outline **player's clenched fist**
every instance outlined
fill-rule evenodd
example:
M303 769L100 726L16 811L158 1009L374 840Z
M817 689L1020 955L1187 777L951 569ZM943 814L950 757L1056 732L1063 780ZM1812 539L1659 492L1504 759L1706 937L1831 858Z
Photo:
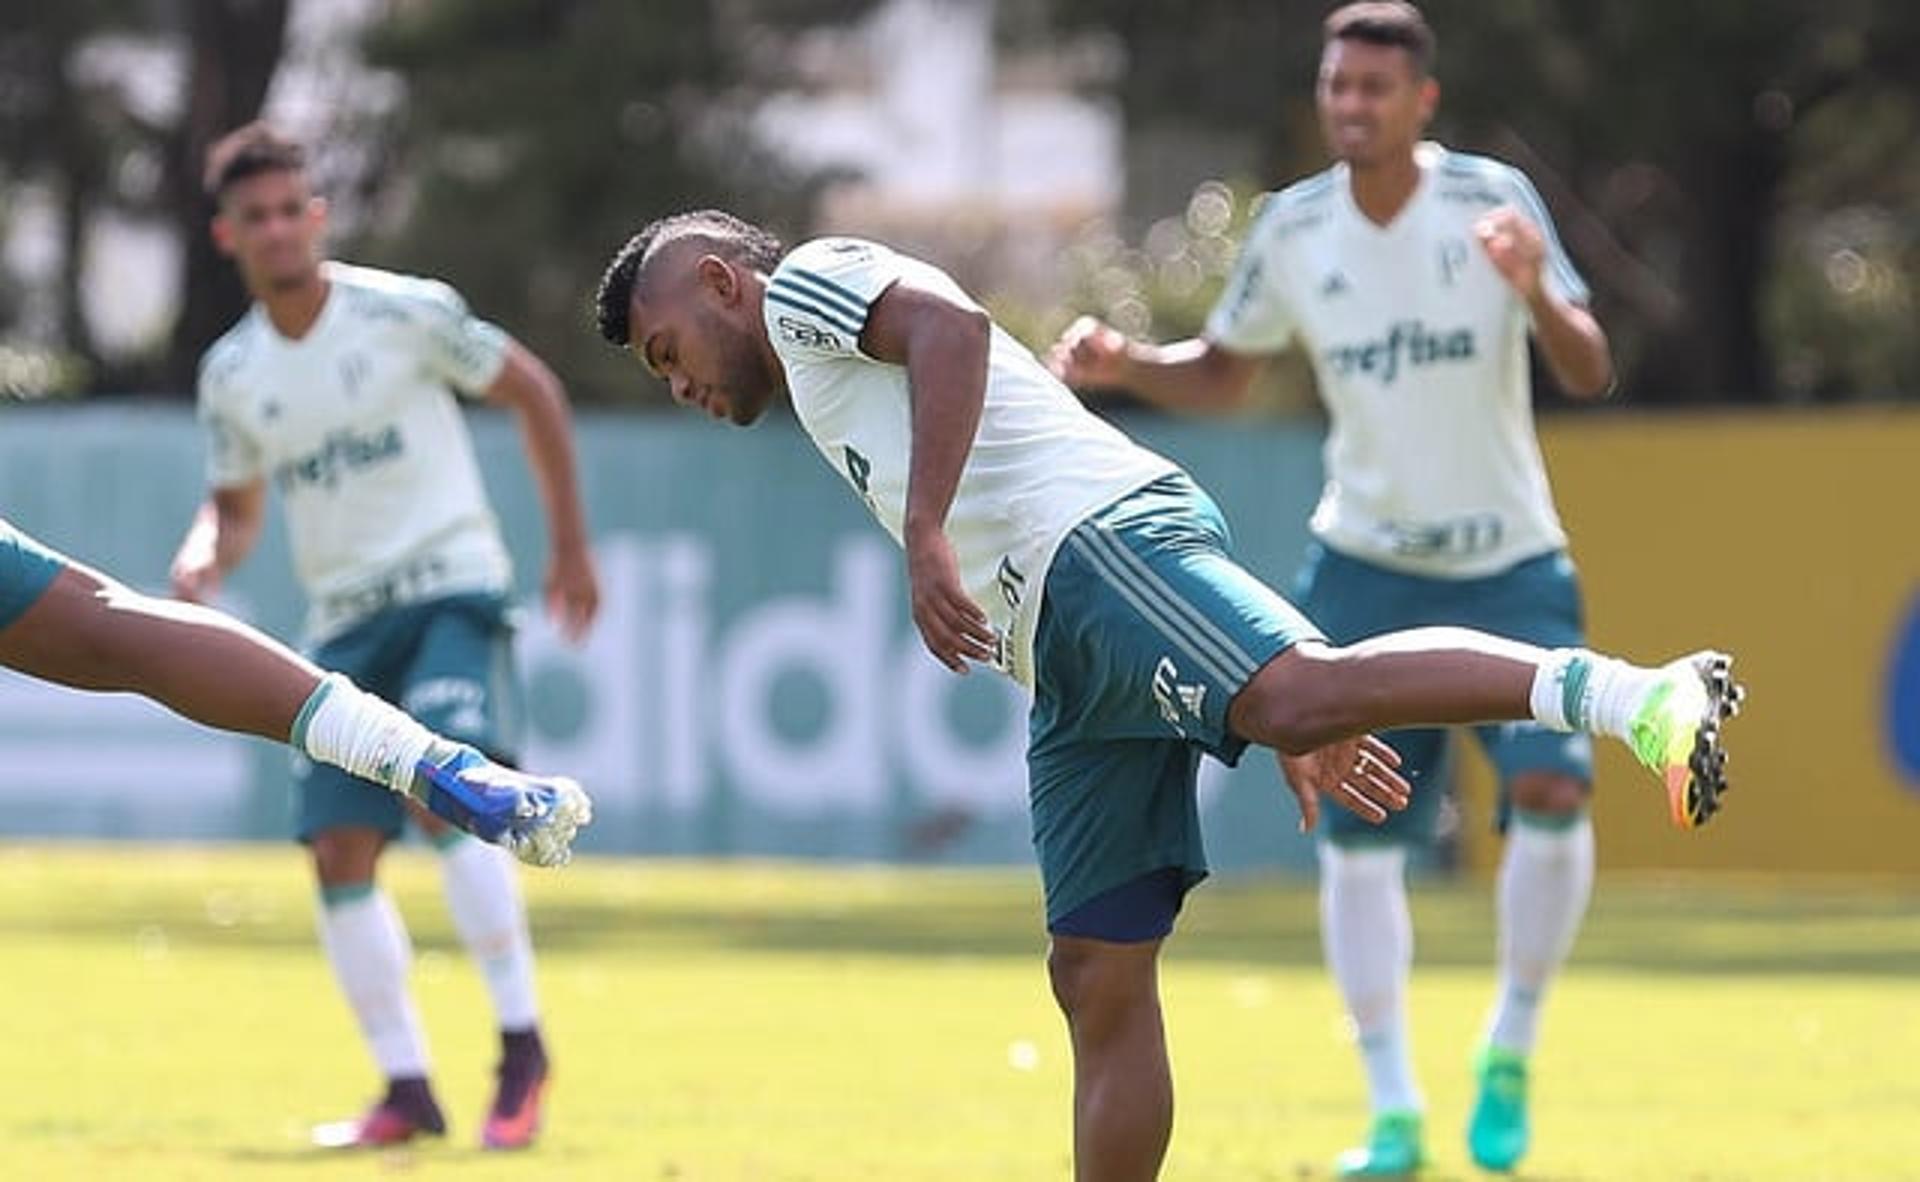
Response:
M1503 279L1524 299L1531 301L1540 290L1545 244L1540 228L1516 208L1503 206L1487 213L1474 224L1474 234L1487 256Z
M1126 386L1127 337L1118 330L1091 316L1082 316L1072 323L1046 355L1046 363L1051 372L1067 385L1080 389Z

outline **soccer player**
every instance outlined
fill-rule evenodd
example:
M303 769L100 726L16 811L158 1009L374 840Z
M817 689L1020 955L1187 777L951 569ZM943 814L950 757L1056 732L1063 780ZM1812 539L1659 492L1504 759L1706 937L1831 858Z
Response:
M269 477L285 506L298 575L310 599L308 630L318 664L341 671L499 762L511 764L518 742L508 606L509 562L454 394L481 397L514 410L545 505L552 548L545 588L548 608L566 634L578 639L593 620L599 596L575 480L569 413L562 386L544 364L500 329L471 315L453 290L441 283L321 260L326 204L310 189L301 146L256 123L225 136L209 153L206 186L217 203L214 240L235 262L255 304L202 358L198 398L210 441L209 493L172 564L177 595L205 601L252 547L261 529ZM384 1095L360 1119L316 1131L325 1143L382 1145L446 1130L432 1090L423 1031L408 988L409 941L400 916L374 882L378 858L409 814L402 801L334 767L303 766L298 769L298 836L309 846L321 889L320 925L326 954L387 1084ZM501 1031L502 1057L481 1143L490 1148L523 1148L535 1139L549 1067L540 1029L527 918L511 864L416 808L410 812L438 850L448 903L462 941L483 971Z
M785 254L767 231L711 209L668 217L646 226L613 257L596 296L600 331L662 379L677 402L738 425L755 423L778 396L788 396L807 435L906 552L912 617L930 653L957 672L988 663L1033 689L1029 750L1030 802L1050 936L1049 975L1075 1050L1075 1175L1084 1182L1153 1178L1171 1135L1172 1095L1156 982L1157 955L1187 892L1207 873L1193 787L1202 752L1234 762L1250 743L1277 750L1310 829L1323 794L1376 824L1408 803L1395 754L1368 732L1389 726L1520 720L1625 740L1697 821L1714 809L1722 782L1721 722L1736 698L1724 655L1705 653L1651 670L1578 648L1545 649L1463 629L1425 628L1335 647L1296 608L1234 564L1220 511L1184 472L1095 417L941 271L865 240L820 238Z
M0 666L77 690L138 693L204 725L287 743L306 757L368 779L537 866L565 864L575 832L590 821L590 804L578 785L566 778L533 776L495 765L473 748L443 738L338 674L328 674L248 626L207 608L147 597L43 545L0 518Z
M1418 10L1406 3L1352 3L1328 17L1316 93L1321 128L1337 164L1268 198L1202 338L1154 347L1088 319L1073 325L1049 357L1057 373L1075 387L1125 387L1162 406L1195 412L1234 406L1266 356L1295 343L1307 351L1331 417L1325 490L1311 523L1315 540L1297 601L1336 643L1418 625L1462 625L1552 647L1584 644L1580 594L1533 430L1528 333L1561 387L1577 397L1603 397L1614 379L1606 337L1587 308L1587 289L1560 246L1540 197L1518 169L1420 139L1437 105L1433 36ZM1475 1065L1479 1094L1466 1131L1471 1157L1486 1169L1510 1170L1528 1149L1528 1067L1545 993L1576 937L1592 885L1594 850L1587 808L1593 769L1586 735L1511 723L1475 729L1503 784L1498 826L1508 836L1498 884L1499 986ZM1422 1095L1412 1073L1405 999L1413 947L1404 876L1407 845L1433 840L1440 797L1417 791L1413 807L1375 828L1336 815L1319 841L1323 945L1358 1035L1374 1113L1368 1143L1341 1155L1342 1176L1402 1175L1422 1162ZM1414 783L1442 770L1446 732L1422 729L1389 735ZM1695 819L1676 798L1675 820Z

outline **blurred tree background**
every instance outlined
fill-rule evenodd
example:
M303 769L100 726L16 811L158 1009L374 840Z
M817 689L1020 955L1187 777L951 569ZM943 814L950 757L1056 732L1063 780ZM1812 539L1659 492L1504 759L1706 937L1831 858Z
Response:
M1433 0L1425 7L1441 38L1442 140L1509 159L1534 176L1595 292L1635 404L1804 403L1920 397L1920 334L1914 331L1920 216L1920 7L1862 0L1474 0ZM693 204L720 204L804 233L820 178L777 163L750 130L755 104L784 82L796 32L870 11L871 0L356 0L375 9L353 45L369 76L393 81L394 98L328 123L357 153L342 175L340 252L356 259L439 274L561 366L582 401L618 401L635 380L585 329L585 299L608 252L650 215ZM0 266L0 388L188 394L196 354L241 309L242 297L206 242L197 164L210 137L259 113L284 59L291 0L11 0L0 33L0 238L28 212L28 190L59 249L30 282ZM997 35L1009 45L1099 37L1122 64L1099 88L1123 119L1126 199L1114 216L1089 225L1061 257L1063 303L1026 318L1039 333L1079 308L1139 307L1143 325L1164 336L1196 328L1245 219L1246 196L1325 166L1310 101L1325 2L1298 0L1000 0ZM105 348L80 299L94 226L117 214L161 219L179 226L178 295L170 324L133 348ZM173 100L144 99L123 64L147 47L167 48Z
M792 26L847 19L860 5L822 1L773 5L685 0L609 3L598 0L442 0L402 5L366 38L369 60L407 79L409 100L390 128L380 184L399 210L354 245L360 258L455 280L471 304L507 325L568 376L579 398L607 401L641 381L640 372L592 333L586 304L601 269L618 245L655 215L713 204L796 231L806 225L807 178L794 174L756 143L747 122L775 75L761 64Z

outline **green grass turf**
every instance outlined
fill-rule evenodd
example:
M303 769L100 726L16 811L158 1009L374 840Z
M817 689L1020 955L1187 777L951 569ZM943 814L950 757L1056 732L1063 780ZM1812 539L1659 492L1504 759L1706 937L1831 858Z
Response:
M1045 991L1031 874L748 864L596 862L527 877L543 948L541 982L558 1069L546 1142L529 1157L486 1157L472 1149L494 1051L485 993L451 936L430 857L410 850L391 857L387 880L410 918L420 953L415 978L455 1134L448 1143L380 1155L323 1156L304 1146L309 1122L351 1114L377 1083L315 945L306 868L292 849L186 850L31 846L0 849L0 1174L11 1179L485 1177L757 1182L805 1179L1064 1179L1070 1074L1062 1028ZM1537 1066L1537 1148L1522 1176L1539 1179L1920 1179L1920 885L1604 879L1574 965L1555 993ZM1195 896L1164 969L1181 1109L1166 1179L1314 1179L1363 1126L1361 1081L1319 958L1311 891L1297 882L1212 883ZM1429 884L1415 896L1421 956L1412 997L1418 1060L1430 1098L1434 1179L1472 1177L1459 1136L1469 1098L1465 1068L1491 988L1489 890Z

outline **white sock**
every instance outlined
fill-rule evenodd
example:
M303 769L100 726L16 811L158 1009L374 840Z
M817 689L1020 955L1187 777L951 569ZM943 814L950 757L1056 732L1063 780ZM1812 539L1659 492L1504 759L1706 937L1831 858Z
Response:
M404 795L414 794L416 764L434 748L452 745L403 712L357 686L343 674L328 674L301 708L288 742L316 761L333 765Z
M1590 819L1584 814L1562 826L1555 817L1532 822L1517 812L1509 827L1506 850L1496 890L1499 922L1499 991L1488 1025L1486 1039L1491 1046L1524 1055L1531 1052L1536 1042L1540 1006L1548 986L1569 953L1586 910L1594 873L1594 837Z
M1551 649L1547 660L1537 667L1529 695L1534 720L1547 728L1562 731L1576 730L1626 739L1636 706L1661 675L1658 670L1645 669L1583 649Z
M1365 1066L1373 1113L1422 1110L1424 1105L1412 1068L1404 1003L1414 947L1404 879L1405 850L1399 846L1351 850L1324 841L1319 844L1322 937L1328 963L1345 1000Z
M445 893L454 924L466 949L483 972L502 1031L525 1031L538 1025L538 1013L533 976L533 955L526 914L512 857L503 850L462 834L440 848L440 862Z
M404 924L385 892L370 886L366 893L344 899L323 899L320 911L320 928L323 945L336 977L378 1065L388 1079L426 1077L429 1068L423 1029L406 981L413 952Z

